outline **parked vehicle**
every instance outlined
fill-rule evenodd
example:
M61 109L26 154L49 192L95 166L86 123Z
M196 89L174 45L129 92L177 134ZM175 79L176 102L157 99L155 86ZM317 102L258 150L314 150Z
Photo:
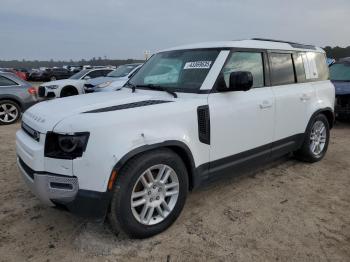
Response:
M18 72L17 77L18 75L21 79L25 80L28 80L29 74L28 70L24 68L18 68L14 69Z
M15 74L15 75L23 80L26 80L27 79L27 75L24 73L15 69L11 68L0 68L0 72L5 72Z
M48 68L43 70L33 71L29 76L29 80L34 81L54 81L60 79L66 79L73 75L72 74L69 70L62 68Z
M334 63L330 68L330 78L333 83L335 87L336 100L335 109L336 116L340 119L350 119L350 58L348 59L344 59L339 62Z
M115 91L116 88L121 87L129 80L130 76L131 76L143 65L139 63L135 63L133 64L128 64L119 66L117 69L111 72L104 77L100 77L93 79L87 81L84 85L84 87L85 93L89 93L103 91Z
M133 237L142 238L152 236L168 228L178 217L183 207L189 190L226 175L236 175L292 152L298 159L309 162L319 162L326 154L334 118L334 87L329 80L329 72L324 51L314 46L267 40L245 40L189 45L161 51L151 57L120 91L67 98L38 104L23 115L23 128L17 132L17 143L18 166L27 184L43 202L49 205L63 205L73 212L82 216L103 219L107 214L112 226L116 231L123 230ZM165 66L169 72L169 79L165 75ZM39 136L30 135L35 131ZM176 78L173 69L177 70Z
M0 72L0 125L7 125L15 123L20 117L22 112L37 102L36 89L29 84L12 73L8 73Z
M92 69L82 70L69 78L69 79L53 81L43 84L39 86L38 93L40 97L55 98L71 96L85 93L84 92L84 85L86 81L94 78L101 77L105 76L113 70L111 69L105 68L103 69Z

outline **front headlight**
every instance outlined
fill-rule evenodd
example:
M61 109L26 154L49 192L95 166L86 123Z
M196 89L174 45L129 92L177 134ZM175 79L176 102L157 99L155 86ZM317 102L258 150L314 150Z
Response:
M75 133L71 135L65 134L59 134L51 132L48 132L46 136L45 147L45 157L55 158L62 159L74 159L82 156L85 151L89 137L89 133L87 132Z
M111 81L107 81L107 82L102 83L96 86L99 88L104 88L108 86L112 83Z
M44 87L48 88L46 89L56 89L60 86L56 85L49 85Z

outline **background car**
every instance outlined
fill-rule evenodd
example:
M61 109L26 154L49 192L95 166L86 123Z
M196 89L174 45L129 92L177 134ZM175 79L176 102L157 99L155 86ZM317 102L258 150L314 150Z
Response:
M72 72L66 69L62 68L48 68L46 69L37 71L33 71L29 76L29 80L34 81L54 81L60 79L66 79L72 76Z
M14 123L20 118L22 112L34 104L38 102L37 94L36 89L27 82L19 78L15 75L11 73L0 73L0 125L6 125Z
M115 87L119 87L124 85L128 80L142 65L141 63L135 63L131 64L128 64L119 66L117 69L111 72L104 77L100 77L93 79L87 81L84 86L85 93L89 93L101 91L108 91L115 90L114 86Z
M336 98L335 111L337 117L341 119L350 119L350 58L344 59L339 62L334 63L330 68L330 77L335 87L336 94Z
M94 78L101 77L105 76L114 69L104 68L102 69L93 69L83 70L75 74L68 79L62 80L52 81L41 85L38 89L38 93L39 97L55 98L71 96L85 93L84 92L84 85L86 81Z
M20 78L24 80L27 80L27 74L24 72L23 72L20 70L15 69L11 68L0 68L0 71L3 72L12 73L16 75Z

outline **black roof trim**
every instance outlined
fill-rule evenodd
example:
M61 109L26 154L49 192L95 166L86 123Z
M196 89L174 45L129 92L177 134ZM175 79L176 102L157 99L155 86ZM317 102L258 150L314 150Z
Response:
M262 41L273 42L286 43L292 46L293 48L306 49L316 50L316 47L312 45L302 44L288 41L278 40L271 39L259 38L252 38L252 40Z

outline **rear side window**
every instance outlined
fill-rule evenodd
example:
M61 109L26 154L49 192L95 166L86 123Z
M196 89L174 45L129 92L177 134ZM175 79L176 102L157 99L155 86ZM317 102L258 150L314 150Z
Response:
M306 77L304 64L302 56L302 53L296 53L298 54L293 54L293 58L294 62L295 70L297 81L298 83L302 83L306 81Z
M222 73L223 73L226 84L226 86L229 86L230 73L240 71L247 71L252 73L253 77L253 88L264 87L264 71L262 53L254 52L234 52L231 56L223 69Z
M272 85L283 85L295 83L294 67L293 66L292 54L274 53L270 53L269 56L271 67L271 77Z
M323 80L328 80L329 78L329 68L327 65L326 61L326 57L324 54L320 53L315 53L315 58L316 66L318 73L318 80L322 81Z
M1 76L0 77L0 86L11 86L18 85L17 83L5 77Z

